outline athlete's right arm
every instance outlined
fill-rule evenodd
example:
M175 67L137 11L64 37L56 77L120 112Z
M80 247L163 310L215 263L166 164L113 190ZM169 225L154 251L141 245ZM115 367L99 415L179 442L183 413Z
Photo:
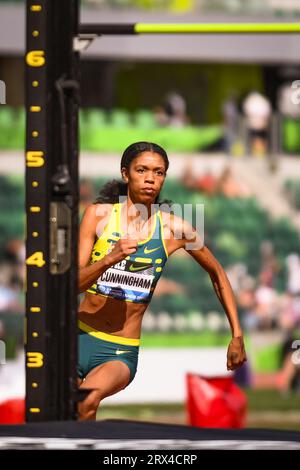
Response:
M79 294L85 291L95 283L99 276L104 273L107 269L123 259L128 255L135 252L137 248L137 241L129 238L123 238L118 241L111 252L103 257L101 260L97 261L90 265L88 264L91 256L96 234L97 225L107 218L108 213L104 210L102 215L100 216L96 214L97 206L92 203L85 211L80 226L79 239L78 284Z

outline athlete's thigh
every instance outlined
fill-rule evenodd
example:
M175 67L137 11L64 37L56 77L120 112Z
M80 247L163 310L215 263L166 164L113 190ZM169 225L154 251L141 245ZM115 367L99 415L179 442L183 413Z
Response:
M81 388L85 388L96 389L99 391L99 395L103 398L112 395L125 388L128 384L130 380L130 369L125 363L121 361L113 360L104 363L98 366L93 369L88 373L84 382L81 386Z

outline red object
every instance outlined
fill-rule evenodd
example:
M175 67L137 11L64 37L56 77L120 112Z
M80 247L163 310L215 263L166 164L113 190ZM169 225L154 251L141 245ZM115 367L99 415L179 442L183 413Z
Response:
M212 194L216 192L216 189L217 183L216 179L212 174L208 173L198 178L197 183L197 188L201 191L208 194Z
M15 399L10 399L0 403L0 424L19 424L25 422L25 399L21 398L17 398Z
M232 376L224 377L203 377L199 375L191 374L187 374L187 404L188 424L194 426L210 428L241 428L245 426L247 411L247 398L245 394L233 381Z

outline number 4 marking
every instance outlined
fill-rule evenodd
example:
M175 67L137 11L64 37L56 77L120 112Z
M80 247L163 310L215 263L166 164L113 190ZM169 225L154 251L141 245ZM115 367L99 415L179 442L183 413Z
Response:
M38 267L43 267L46 262L45 261L43 258L43 252L39 251L38 251L34 253L26 259L26 264L29 265L34 265Z

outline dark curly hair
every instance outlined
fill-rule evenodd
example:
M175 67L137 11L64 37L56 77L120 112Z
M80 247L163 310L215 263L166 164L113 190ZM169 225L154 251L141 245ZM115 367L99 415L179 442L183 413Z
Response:
M164 149L155 143L145 142L141 142L137 142L132 144L126 148L122 156L120 164L120 169L124 168L129 169L131 162L138 156L144 152L148 151L153 152L159 154L163 158L165 165L166 172L169 166L169 162L167 154ZM99 192L99 194L93 203L95 204L100 203L111 203L113 204L119 202L119 196L127 196L127 183L121 180L113 179L105 184ZM168 205L172 202L168 200L159 201L159 194L155 200L155 204L166 204Z

